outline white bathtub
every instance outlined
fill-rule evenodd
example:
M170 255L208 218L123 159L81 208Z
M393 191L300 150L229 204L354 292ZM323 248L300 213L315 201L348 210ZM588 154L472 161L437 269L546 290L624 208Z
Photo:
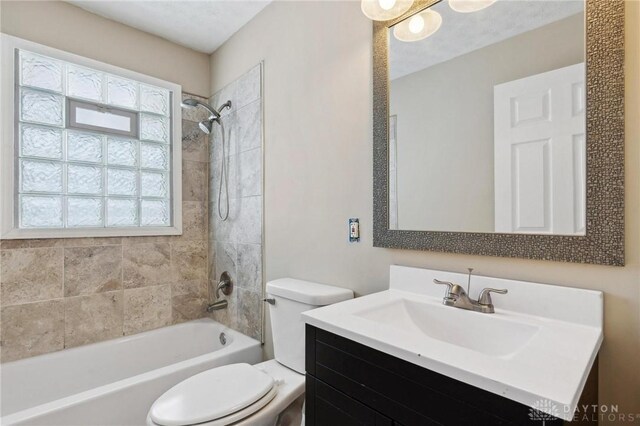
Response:
M209 319L202 319L116 339L7 363L0 365L1 396L0 422L3 426L14 425L110 425L125 426L144 425L149 406L167 389L188 377L216 366L239 362L254 364L261 361L261 350L259 342ZM221 344L220 333L226 335L226 344Z

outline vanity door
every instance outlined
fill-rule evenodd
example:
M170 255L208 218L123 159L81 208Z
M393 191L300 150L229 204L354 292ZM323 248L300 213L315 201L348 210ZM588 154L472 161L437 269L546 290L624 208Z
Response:
M437 425L457 426L462 425L528 425L537 426L543 424L547 426L569 424L574 425L597 424L598 412L591 412L577 416L576 422L566 423L559 418L544 414L537 420L538 412L520 403L400 359L321 329L307 325L305 334L306 344L305 362L306 376L306 406L305 421L307 426L396 425L412 426ZM578 406L597 407L597 364L593 365Z
M312 376L307 376L306 381L306 389L307 395L306 400L307 408L305 421L307 425L348 426L386 426L399 425L383 415L321 381L317 380Z

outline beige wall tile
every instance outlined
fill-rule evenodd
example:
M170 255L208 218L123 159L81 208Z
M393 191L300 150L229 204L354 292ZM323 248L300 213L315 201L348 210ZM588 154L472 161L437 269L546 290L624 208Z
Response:
M65 347L72 347L101 341L122 336L123 332L123 290L84 296L65 298Z
M149 286L153 286L171 283L171 249L169 243L155 243L149 244L124 245L123 250L123 281L125 289Z
M191 281L181 281L172 283L171 288L172 296L185 295L191 295L197 297L203 298L207 298L209 293L207 286L207 282L203 280L195 280Z
M63 248L35 248L34 249L4 250L0 252L0 294L3 306L20 304L59 298L63 296Z
M60 247L64 246L64 241L61 239L26 239L22 240L0 240L0 249L5 250L15 249L34 248L56 247Z
M172 319L171 298L171 286L168 285L131 289L124 290L124 334L128 335L165 326L171 324Z
M182 193L183 201L207 201L208 167L208 163L189 161L183 161L183 168L182 172L183 176L182 185Z
M209 314L206 313L207 299L197 297L193 295L180 295L172 297L172 323L174 324L192 320L205 317Z
M209 137L200 130L198 126L198 122L190 121L182 119L182 148L183 160L204 162L208 162L209 148L208 150Z
M59 247L75 247L105 245L120 245L122 242L122 238L118 237L88 237L86 238L71 238L49 239L35 239L13 240L4 240L0 241L0 249L4 250L30 248Z
M175 241L180 237L178 236L173 236L167 235L169 236L141 236L129 237L123 238L122 242L123 246L139 244L164 243Z
M4 306L1 311L2 333L2 363L64 349L64 302L60 299L46 301L13 306Z
M172 248L171 257L173 278L175 282L198 280L206 280L207 257L207 243L204 241L187 241L172 243Z
M182 213L183 221L183 233L180 239L185 240L206 240L207 236L208 221L207 218L207 206L205 202L197 201L186 201L182 203L183 207Z
M74 238L62 239L63 245L66 247L73 247L96 246L100 246L121 245L123 238L117 237L88 237L86 238Z
M122 246L99 246L97 247L88 247L66 248L64 254L64 275L65 297L92 294L122 289Z
M172 291L171 306L172 304L172 323L178 323L204 317L208 315L206 311L206 307L208 303L208 293L206 280L195 280L193 281L182 281L174 283L171 287Z

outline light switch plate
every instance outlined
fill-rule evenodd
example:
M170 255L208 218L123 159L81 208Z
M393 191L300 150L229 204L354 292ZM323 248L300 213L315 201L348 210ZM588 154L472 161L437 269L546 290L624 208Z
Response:
M350 218L349 221L349 242L359 242L360 240L359 218Z

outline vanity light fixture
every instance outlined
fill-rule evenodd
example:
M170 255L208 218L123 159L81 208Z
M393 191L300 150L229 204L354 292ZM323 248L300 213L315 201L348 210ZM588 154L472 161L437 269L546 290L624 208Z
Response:
M442 17L438 12L428 9L419 13L395 25L393 29L394 36L400 41L409 42L421 40L426 38L438 31L442 23Z
M464 13L470 13L479 11L488 7L492 5L497 0L449 0L449 4L452 9L457 12Z
M385 21L396 18L407 12L414 2L414 0L361 0L361 7L362 11L369 19L379 21Z

